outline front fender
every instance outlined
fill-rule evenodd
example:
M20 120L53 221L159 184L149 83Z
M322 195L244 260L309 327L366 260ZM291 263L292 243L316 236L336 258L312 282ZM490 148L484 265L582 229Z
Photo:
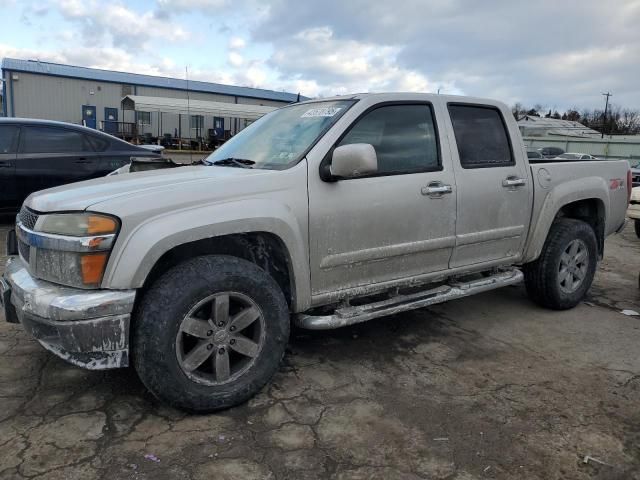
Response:
M102 288L121 289L138 288L142 286L151 269L164 253L179 245L199 240L231 234L255 232L264 232L273 234L280 238L288 250L297 303L303 303L310 298L309 272L306 233L306 227L299 223L293 211L281 202L263 199L250 199L192 207L173 211L153 217L139 224L122 238L118 238L103 280Z
M608 184L602 177L592 176L562 182L548 189L540 188L536 190L536 198L534 202L534 216L537 211L537 217L532 218L532 227L530 237L523 256L523 263L535 260L540 254L552 224L558 213L563 207L576 201L594 199L598 200L604 209L604 219L609 218L609 211L610 205Z

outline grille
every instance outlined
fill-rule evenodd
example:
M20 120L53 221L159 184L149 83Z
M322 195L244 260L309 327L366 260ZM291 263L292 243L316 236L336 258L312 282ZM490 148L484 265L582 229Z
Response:
M18 219L21 224L26 228L30 230L33 230L38 219L39 215L33 212L26 207L22 207L18 215Z
M25 262L29 263L30 257L30 246L21 240L18 240L18 250L20 255Z

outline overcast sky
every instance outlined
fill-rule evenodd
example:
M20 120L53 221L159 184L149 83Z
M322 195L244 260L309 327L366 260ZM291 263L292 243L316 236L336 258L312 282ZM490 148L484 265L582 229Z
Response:
M90 0L0 0L0 57L36 59L94 67L183 78L188 65L189 78L296 92L312 97L366 91L416 91L453 93L497 98L508 103L542 104L548 107L603 107L602 91L612 91L614 104L640 109L640 0L321 0L156 0L102 1Z

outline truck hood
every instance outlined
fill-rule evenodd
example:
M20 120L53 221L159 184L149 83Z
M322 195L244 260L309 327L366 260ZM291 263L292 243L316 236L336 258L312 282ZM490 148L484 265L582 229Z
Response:
M158 170L110 176L76 183L36 192L30 195L25 202L26 206L38 212L71 211L78 211L89 209L95 205L119 198L130 197L132 202L135 197L160 195L164 193L178 189L188 195L194 185L207 184L206 189L212 188L212 184L225 185L241 179L243 183L252 181L250 179L267 175L277 175L278 171L227 167L207 166L188 166L180 168Z

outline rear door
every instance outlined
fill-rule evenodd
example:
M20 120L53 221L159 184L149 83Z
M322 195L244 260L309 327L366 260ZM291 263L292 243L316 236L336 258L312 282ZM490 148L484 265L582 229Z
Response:
M61 185L92 178L98 173L99 157L94 150L86 135L79 131L65 128L35 125L27 125L22 127L20 138L20 146L16 162L16 176L18 192L23 199L32 192Z
M16 152L18 139L19 127L15 125L0 125L0 210L14 210L18 205L18 200L15 182L15 168Z
M532 199L532 186L529 180L528 166L523 159L522 145L510 141L518 135L516 128L509 130L503 113L497 106L456 103L449 103L448 108L452 133L451 138L457 189L457 201L456 244L450 264L451 268L501 261L515 262L521 257L530 219Z

